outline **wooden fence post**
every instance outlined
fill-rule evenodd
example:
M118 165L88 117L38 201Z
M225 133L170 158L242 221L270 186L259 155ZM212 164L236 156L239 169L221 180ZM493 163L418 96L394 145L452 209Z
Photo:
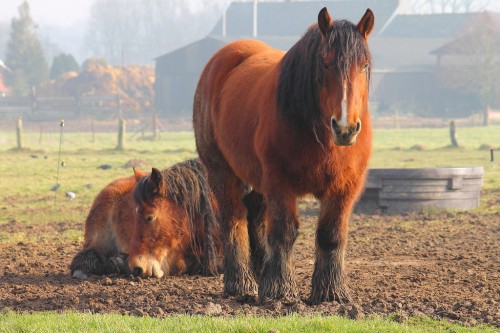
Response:
M33 114L37 114L37 107L38 109L37 100L37 96L36 88L35 86L31 86L30 93L30 103L31 113Z
M42 142L43 132L43 125L40 125L40 131L39 140L39 144L43 143Z
M23 126L22 117L20 116L17 121L16 131L17 137L17 148L18 150L22 150L23 148Z
M488 105L486 106L485 107L483 117L483 126L488 126L490 122L491 112L490 106Z
M157 113L154 113L153 116L153 140L155 141L159 140L158 122L158 117Z
M395 108L394 111L394 128L399 129L400 125L399 127L399 113L398 108Z
M125 135L126 121L122 118L119 119L118 128L118 143L116 149L117 150L124 150L125 146Z
M95 129L94 120L92 120L91 124L92 138L91 142L94 143L95 141Z
M459 147L459 142L458 144L456 129L456 125L454 120L453 120L451 121L450 122L450 132L451 146L454 147Z

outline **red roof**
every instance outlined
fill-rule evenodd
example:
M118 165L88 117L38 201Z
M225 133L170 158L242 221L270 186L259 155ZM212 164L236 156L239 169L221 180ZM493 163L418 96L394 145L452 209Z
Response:
M0 72L0 93L6 93L8 91L6 86L5 85L3 81L3 78Z

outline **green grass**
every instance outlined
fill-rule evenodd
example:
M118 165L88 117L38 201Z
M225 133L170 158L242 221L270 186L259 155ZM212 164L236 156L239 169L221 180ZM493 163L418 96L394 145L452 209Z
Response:
M406 129L374 129L374 149L409 149L415 145L419 145L423 146L424 150L444 148L450 145L449 128L420 128ZM457 132L459 144L468 150L478 149L483 143L500 149L500 126L496 125L497 126L458 128Z
M369 333L382 332L494 332L493 328L482 326L468 328L442 321L435 321L423 318L412 318L404 323L398 323L387 318L377 317L355 321L335 316L307 316L291 315L284 317L255 317L251 316L233 317L215 317L180 315L171 316L163 319L143 317L139 318L110 314L50 313L18 314L10 312L0 313L0 332L124 332L256 332L301 332L305 333L314 332L365 332Z
M49 189L56 184L59 144L59 133L45 133L39 144L39 133L24 133L25 150L15 151L16 137L14 132L0 132L0 225L14 222L24 225L45 226L51 224L64 223L65 227L51 234L24 232L8 233L6 228L0 229L0 243L25 242L61 242L79 240L83 238L81 227L95 195L107 184L114 179L131 175L133 170L121 167L131 159L140 159L160 168L196 156L193 132L163 133L159 141L138 140L127 135L126 151L115 151L116 133L97 133L93 143L91 133L65 133L60 157L66 164L59 171L60 190L55 193ZM357 321L336 317L302 317L295 315L279 318L250 317L220 318L194 316L174 316L164 319L125 317L117 315L97 315L73 313L56 314L52 313L19 314L6 312L0 315L0 332L22 332L29 331L44 332L61 331L112 332L147 331L246 332L289 331L312 332L479 332L495 331L490 327L467 328L424 318L411 318L401 324L387 318L378 317ZM426 167L483 166L485 170L484 193L478 213L499 212L498 204L491 204L500 193L500 167L498 162L491 163L489 151L478 149L483 144L500 147L500 126L459 129L459 139L463 147L457 149L449 148L449 138L447 129L414 129L374 130L374 150L370 166L374 168L405 167L409 168ZM64 198L65 191L74 191L78 195L73 202ZM112 164L111 170L96 169L100 164ZM500 151L496 158L500 161Z

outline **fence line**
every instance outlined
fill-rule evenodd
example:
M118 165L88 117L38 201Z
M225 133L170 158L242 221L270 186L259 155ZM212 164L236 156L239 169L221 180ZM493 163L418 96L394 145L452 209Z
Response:
M8 96L6 97L0 97L0 120L16 119L20 116L27 120L40 121L56 120L61 118L72 119L79 119L83 118L92 119L102 119L119 118L122 116L121 99L118 94L113 96L99 96L65 97L41 97L37 96L19 97Z

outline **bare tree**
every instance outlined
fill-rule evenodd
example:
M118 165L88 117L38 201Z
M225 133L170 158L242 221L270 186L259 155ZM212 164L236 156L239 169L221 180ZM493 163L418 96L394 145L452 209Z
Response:
M415 12L425 12L433 14L444 13L462 13L475 12L483 11L489 4L491 0L413 0L412 7Z
M223 6L227 5L225 1L191 0L97 0L92 8L89 29L87 36L87 45L94 55L105 57L112 64L145 63L151 63L154 58L162 54L173 50L197 39L204 37L210 30L221 15Z
M500 103L500 28L492 19L488 13L484 13L477 22L471 26L471 28L459 38L444 46L435 52L438 56L440 65L438 76L440 82L445 88L459 92L471 94L477 97L483 109L483 124L488 126L490 109L493 103Z

